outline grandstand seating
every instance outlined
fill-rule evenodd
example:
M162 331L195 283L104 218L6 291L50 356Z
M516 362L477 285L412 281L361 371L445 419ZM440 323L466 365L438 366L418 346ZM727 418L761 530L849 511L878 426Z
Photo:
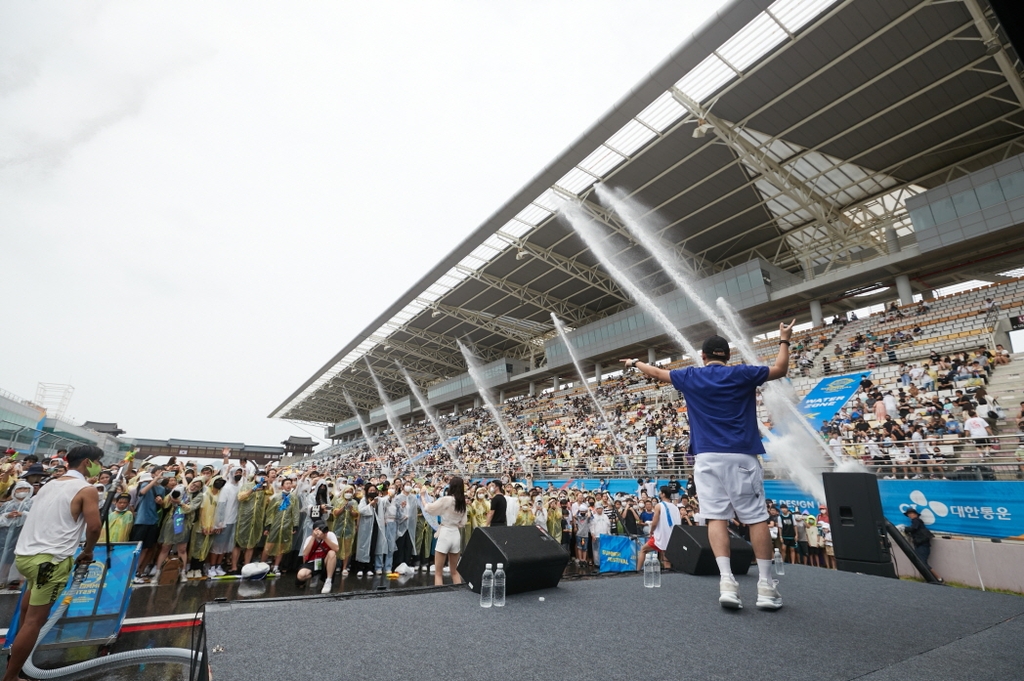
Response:
M513 456L504 451L499 435L483 409L476 409L445 417L445 427L470 473L484 475L541 473L552 475L580 473L613 475L627 473L626 463L607 444L605 425L591 412L591 401L583 386L578 384L536 397L517 397L501 406L519 449ZM907 333L920 326L913 340L897 345L898 362L885 361L872 369L872 380L885 390L900 388L898 363L927 357L933 350L943 355L991 344L991 322L983 313L983 299L993 297L1006 315L1024 312L1024 279L1017 279L938 298L926 314L917 314L917 305L902 308L903 318L892 319L888 311L846 324L808 329L793 337L793 345L810 348L821 359L830 359L835 344L845 348L859 334L887 337L901 330ZM659 438L659 452L674 452L678 440L686 435L685 403L672 387L652 381L636 373L630 372L606 381L597 391L622 445L641 468L646 464L645 441L649 432ZM381 438L376 456L360 441L336 445L316 455L346 462L349 467L400 465L407 458L389 432ZM445 468L450 465L429 424L419 423L405 427L404 437L418 453L428 450L427 464ZM819 376L802 376L795 369L790 376L797 395L804 395L818 382ZM1024 467L1012 458L993 462L993 470L1012 477L1024 474ZM834 370L854 371L866 366L867 351L850 352L843 367L832 366ZM1007 418L999 425L1007 432L1016 432L1017 399L1007 398ZM777 339L765 339L754 345L763 361L771 361L777 351ZM949 460L959 455L959 438L949 437L939 440L939 448ZM1002 450L999 455L1011 455L1017 444L1015 439ZM690 365L690 359L663 365L671 369ZM845 451L859 456L858 447L846 440ZM769 417L762 405L758 415L765 421ZM1018 388L1017 379L1011 379L1007 389ZM940 397L947 397L951 391L937 391ZM866 412L866 419L872 423L874 415ZM921 408L912 415L924 415Z

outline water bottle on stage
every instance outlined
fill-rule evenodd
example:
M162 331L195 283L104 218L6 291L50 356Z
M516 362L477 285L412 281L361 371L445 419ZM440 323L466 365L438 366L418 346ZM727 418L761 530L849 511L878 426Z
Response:
M506 577L502 563L497 563L497 568L494 575L493 582L493 605L496 607L503 607L505 604L505 591Z
M492 571L492 565L487 563L481 579L480 602L481 607L488 608L492 607L494 584L494 575Z

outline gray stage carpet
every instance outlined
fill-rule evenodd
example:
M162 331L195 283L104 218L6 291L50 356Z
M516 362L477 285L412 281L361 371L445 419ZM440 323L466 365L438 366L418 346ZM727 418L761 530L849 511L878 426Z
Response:
M789 566L779 585L786 607L774 613L754 609L756 582L754 575L739 578L745 609L730 612L717 605L718 578L665 573L661 589L644 589L642 575L613 576L565 582L555 589L511 596L505 609L480 609L478 597L465 587L399 591L376 595L333 596L211 604L207 610L208 648L212 667L214 680L279 681L284 678L347 679L365 678L474 679L546 679L579 678L589 681L630 679L724 679L914 681L957 679L1004 681L1024 677L1024 598L794 566Z

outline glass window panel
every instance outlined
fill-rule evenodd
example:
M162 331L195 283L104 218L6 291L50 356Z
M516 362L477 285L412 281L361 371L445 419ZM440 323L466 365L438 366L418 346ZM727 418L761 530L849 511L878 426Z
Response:
M930 206L926 205L910 212L911 220L915 230L919 231L928 229L935 226L935 222L932 216L932 212Z
M956 213L954 208L952 199L946 198L937 201L931 204L931 209L935 224L943 224L957 218Z
M1024 195L1024 170L999 179L999 182L1004 196L1007 201Z
M975 193L981 208L986 208L1006 201L998 180L995 180L975 188Z
M957 194L952 197L953 205L958 217L963 217L977 212L981 209L973 189L971 189Z

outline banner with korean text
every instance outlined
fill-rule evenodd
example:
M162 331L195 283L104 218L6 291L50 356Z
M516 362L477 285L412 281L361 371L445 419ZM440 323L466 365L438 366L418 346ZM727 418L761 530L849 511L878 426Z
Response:
M908 508L916 508L927 527L935 534L948 533L1003 539L1024 539L1024 481L878 480L884 515L896 525L908 523L904 513ZM771 499L778 505L784 503L791 509L817 513L818 502L790 481L768 480L764 484L766 498Z

